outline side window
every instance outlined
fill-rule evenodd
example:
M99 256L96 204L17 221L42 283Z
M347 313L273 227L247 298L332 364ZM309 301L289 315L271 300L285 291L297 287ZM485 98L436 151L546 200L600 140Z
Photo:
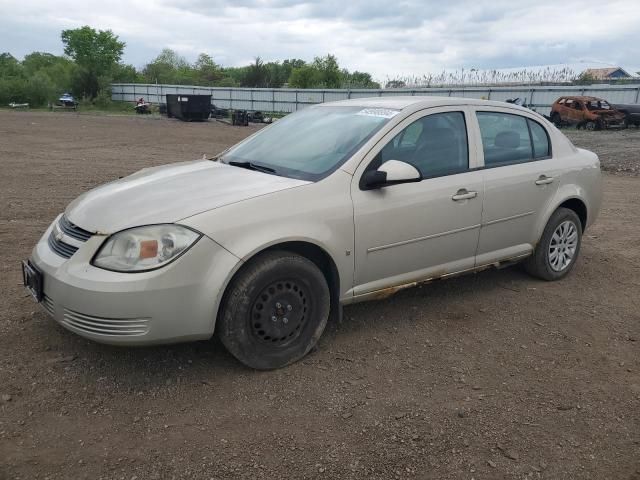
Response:
M532 120L528 119L529 129L530 129L533 146L533 158L537 159L549 157L551 154L548 134L544 128L538 123Z
M477 112L477 116L482 138L485 163L486 167L504 165L529 161L532 157L532 146L526 118L518 115L493 112Z
M422 122L415 122L405 129L404 129L401 136L397 136L398 140L398 145L403 148L415 148L423 128Z
M373 162L371 167L376 167L389 160L400 160L414 165L425 178L445 175L462 172L468 170L468 145L466 124L463 112L448 112L428 115L412 123L394 137L392 141L384 147Z

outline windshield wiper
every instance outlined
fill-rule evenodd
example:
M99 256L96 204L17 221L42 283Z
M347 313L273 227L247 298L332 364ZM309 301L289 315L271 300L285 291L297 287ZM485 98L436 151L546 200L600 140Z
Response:
M251 162L245 161L229 161L228 164L229 165L245 168L251 170L260 171L266 173L276 173L276 170L272 168L256 164Z

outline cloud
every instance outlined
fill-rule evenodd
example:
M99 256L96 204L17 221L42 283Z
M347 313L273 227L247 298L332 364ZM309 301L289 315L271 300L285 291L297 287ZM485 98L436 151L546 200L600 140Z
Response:
M35 50L61 53L60 30L88 24L99 29L111 29L127 43L124 60L140 67L157 55L167 45L193 61L199 52L210 53L218 63L231 66L247 64L257 55L269 61L295 57L310 60L315 56L334 53L342 65L352 70L369 71L378 79L399 75L415 75L455 68L499 68L586 61L637 67L637 26L640 22L640 4L626 0L563 0L497 0L490 2L467 0L397 0L334 0L316 1L294 0L115 0L108 2L69 0L0 0L0 50L7 50L18 57Z

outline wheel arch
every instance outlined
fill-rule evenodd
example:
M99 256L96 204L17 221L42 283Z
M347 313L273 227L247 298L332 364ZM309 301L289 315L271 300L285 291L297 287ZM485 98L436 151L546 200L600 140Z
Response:
M587 228L589 219L589 210L584 196L580 194L580 189L574 185L570 191L558 192L558 194L545 213L542 217L540 222L537 226L536 245L540 239L548 222L555 211L559 208L566 208L570 209L576 213L580 219L582 233Z
M587 226L588 218L588 212L586 204L581 198L577 197L573 197L564 201L555 208L554 211L560 208L567 208L574 211L580 219L582 232L584 232Z
M219 296L220 300L217 306L216 319L216 324L225 300L227 291L234 279L245 268L262 255L268 252L279 251L285 251L295 253L306 258L314 263L318 267L325 277L330 293L330 320L334 319L339 321L342 316L342 307L340 303L340 273L334 260L327 250L315 243L305 240L282 240L265 246L252 252L246 257L242 261L235 270L231 272L225 283L223 293Z

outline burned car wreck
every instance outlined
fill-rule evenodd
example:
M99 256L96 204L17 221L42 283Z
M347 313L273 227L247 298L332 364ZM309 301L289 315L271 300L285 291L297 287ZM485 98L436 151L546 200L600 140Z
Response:
M599 130L614 127L625 127L625 114L617 110L605 100L600 98L588 96L568 96L566 97L561 97L554 102L551 109L550 119L557 126L574 125L578 128L583 128L587 130Z

